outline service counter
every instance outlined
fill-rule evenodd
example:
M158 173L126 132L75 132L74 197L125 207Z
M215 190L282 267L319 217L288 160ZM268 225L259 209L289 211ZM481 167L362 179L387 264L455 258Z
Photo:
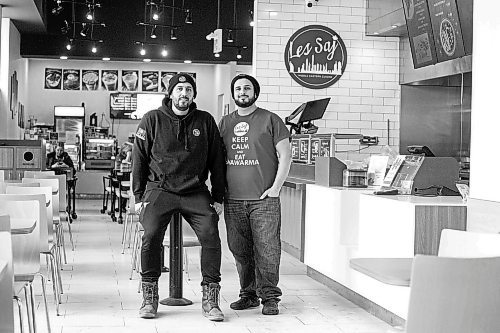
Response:
M437 254L440 232L443 228L466 230L466 206L458 196L446 197L386 196L373 195L373 189L348 189L340 187L327 187L307 183L306 188L304 232L304 261L308 268L308 275L328 285L347 298L385 320L391 322L400 323L407 315L409 288L385 284L350 268L350 258L408 258L418 254Z

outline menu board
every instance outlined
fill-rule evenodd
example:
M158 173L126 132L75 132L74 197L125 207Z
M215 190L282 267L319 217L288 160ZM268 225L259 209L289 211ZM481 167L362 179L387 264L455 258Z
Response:
M434 64L437 62L437 58L430 16L429 9L425 0L403 0L403 7L406 20L408 33L414 68L419 68L425 66Z
M428 0L428 4L433 31L435 38L435 44L438 62L445 61L464 56L465 54L464 45L462 37L462 32L459 19L456 1L454 0Z
M137 94L131 93L110 93L110 118L130 118L130 114L137 109Z

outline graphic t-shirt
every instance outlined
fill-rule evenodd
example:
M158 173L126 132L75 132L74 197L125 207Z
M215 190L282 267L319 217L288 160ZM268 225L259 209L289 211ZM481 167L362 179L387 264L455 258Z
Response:
M272 186L275 178L278 166L278 161L276 149L276 144L282 140L290 137L290 133L279 116L267 110L258 108L248 116L240 116L236 110L223 118L220 123L220 130L227 153L226 161L227 171L226 177L228 185L226 198L236 200L258 200L263 192Z

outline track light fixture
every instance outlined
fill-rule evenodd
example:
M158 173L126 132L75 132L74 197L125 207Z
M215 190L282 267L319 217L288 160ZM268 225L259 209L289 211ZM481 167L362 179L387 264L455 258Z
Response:
M92 9L90 3L88 6L88 10L86 14L86 19L90 21L92 21L94 17L94 12L93 7Z
M92 53L97 53L97 48L95 44L93 44L91 50Z
M231 43L235 42L234 41L232 30L229 30L227 40L227 42Z
M220 53L214 53L214 57L219 58L220 57Z
M65 46L68 51L72 49L72 41L71 39L67 42L66 46Z
M175 29L171 29L170 39L172 40L176 40L177 38L175 31Z
M238 59L242 59L241 49L238 49L238 52L236 58Z
M56 0L56 7L53 8L51 12L54 15L59 15L63 9L62 5L62 1L60 0Z
M251 10L249 10L249 15L250 21L249 25L253 27L254 25L253 11Z
M86 23L82 23L82 30L80 31L80 35L84 37L86 37L89 31L90 27L90 25Z
M155 24L152 28L150 37L153 39L156 39L157 37L157 32L156 34L157 27Z
M161 13L161 9L160 11L159 6L155 4L154 7L152 4L152 19L156 21L158 21L160 19Z
M142 56L146 55L146 51L143 44L142 46L141 44L140 55Z
M162 57L166 57L168 54L167 50L166 50L165 46L164 46L161 52Z
M61 28L61 32L64 36L65 35L69 32L70 28L69 23L66 19L65 21L64 19L63 24Z
M186 13L185 22L187 24L192 24L192 18L191 11L188 9L186 9Z

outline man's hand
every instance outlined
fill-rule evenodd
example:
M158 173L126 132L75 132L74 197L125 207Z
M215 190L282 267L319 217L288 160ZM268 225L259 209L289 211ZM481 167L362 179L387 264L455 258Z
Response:
M137 202L139 203L135 203L134 208L135 208L135 212L138 214L140 213L143 207L143 203L141 202Z
M215 201L213 205L211 205L215 210L218 215L220 215L223 211L223 205L220 203L216 202Z
M263 192L263 193L260 197L260 199L263 199L267 197L279 197L280 189L276 189L272 187Z

